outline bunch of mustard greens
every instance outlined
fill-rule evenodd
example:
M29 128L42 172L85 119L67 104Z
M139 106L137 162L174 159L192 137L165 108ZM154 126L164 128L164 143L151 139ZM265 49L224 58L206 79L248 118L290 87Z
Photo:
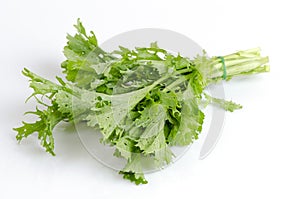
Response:
M24 68L23 75L29 78L33 94L29 97L34 97L39 105L35 110L25 114L35 114L38 118L34 123L23 122L23 126L13 129L18 132L16 137L18 141L35 133L46 151L55 156L53 130L57 124L63 121L73 123L84 122L87 126L95 128L102 134L101 143L110 145L115 148L115 156L126 159L127 164L120 172L125 178L137 184L143 184L148 183L144 177L141 161L141 157L149 157L159 169L172 162L174 156L169 147L174 146L185 146L191 144L198 136L201 131L204 118L204 114L199 108L200 103L214 103L229 111L242 108L239 104L210 96L203 90L209 85L224 80L229 80L233 77L238 76L250 75L269 71L268 57L261 57L259 49L251 49L220 57L208 57L205 53L192 59L178 55L172 54L165 50L158 47L157 43L151 43L150 47L138 47L133 50L122 47L112 52L106 52L98 46L97 38L93 32L87 33L79 19L75 26L77 33L73 36L67 35L67 43L63 51L66 59L61 65L65 78L56 77L57 83L48 80Z

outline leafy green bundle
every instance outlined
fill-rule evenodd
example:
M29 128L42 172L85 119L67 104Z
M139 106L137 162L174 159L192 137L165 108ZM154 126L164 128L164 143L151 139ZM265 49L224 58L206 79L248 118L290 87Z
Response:
M141 157L148 157L154 161L158 168L170 163L174 155L169 146L185 146L191 144L198 136L201 131L204 118L204 113L198 108L201 103L215 103L226 110L231 111L242 107L234 102L214 98L203 91L208 85L216 83L224 79L229 80L234 76L249 75L269 71L268 57L261 57L259 49L253 49L242 51L222 57L214 57L208 58L204 52L203 56L197 56L193 59L171 54L165 50L158 47L157 43L153 43L147 48L136 48L132 50L122 47L118 50L110 53L101 49L93 32L87 33L79 19L75 28L79 31L73 36L67 35L67 44L64 48L65 61L61 64L65 78L56 77L58 83L47 80L24 68L23 74L30 79L30 86L34 92L30 97L34 97L42 108L26 113L37 115L39 119L33 123L23 122L23 126L16 128L18 142L36 132L43 146L50 154L54 155L54 145L53 130L59 122L64 121L75 123L84 122L89 126L98 129L102 134L101 142L115 147L115 156L126 159L128 164L119 172L127 179L138 184L147 183L144 177L141 162Z

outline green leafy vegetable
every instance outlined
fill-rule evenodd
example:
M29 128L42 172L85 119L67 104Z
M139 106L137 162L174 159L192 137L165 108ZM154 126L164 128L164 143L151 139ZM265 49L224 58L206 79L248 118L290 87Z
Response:
M242 107L234 102L218 99L208 95L204 91L207 86L218 82L224 79L224 63L226 67L226 81L236 76L250 75L269 71L268 57L260 57L260 49L252 49L227 55L222 58L214 57L209 58L204 52L203 56L198 55L192 59L169 53L165 50L158 47L157 43L153 43L147 48L136 48L132 50L123 47L113 52L106 52L99 47L94 32L87 33L79 19L75 26L77 33L73 36L67 35L67 44L64 48L65 61L61 65L66 81L57 76L57 83L45 79L24 68L23 73L30 81L30 86L33 90L33 94L29 98L34 97L41 108L26 113L38 116L37 122L31 123L23 122L23 126L14 129L17 133L16 139L20 141L36 132L45 150L54 156L54 146L53 131L58 122L65 121L74 123L85 122L88 126L98 129L103 136L101 140L102 144L109 144L115 147L115 156L126 159L127 165L119 172L127 179L137 184L143 184L148 183L144 177L141 159L147 157L152 160L159 169L172 162L174 155L171 150L170 146L185 146L190 144L199 137L204 119L204 115L199 106L213 103L218 105L222 108L231 112Z

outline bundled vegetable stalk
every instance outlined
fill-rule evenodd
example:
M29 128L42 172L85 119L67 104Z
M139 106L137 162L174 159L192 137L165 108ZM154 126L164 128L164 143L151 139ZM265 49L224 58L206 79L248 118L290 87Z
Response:
M115 148L115 156L126 159L128 164L119 172L126 178L137 184L148 182L144 179L141 157L148 157L154 161L158 168L171 163L174 156L169 146L187 146L197 139L202 127L204 115L198 106L204 101L217 104L226 110L231 111L242 107L234 102L214 98L203 91L208 85L216 83L222 80L229 80L236 76L256 74L269 71L268 57L260 57L260 49L252 49L235 53L221 57L208 58L205 53L192 59L178 55L174 55L158 47L157 43L153 43L147 48L136 48L132 50L122 47L118 50L110 53L101 49L93 32L88 34L79 19L76 28L78 32L73 36L67 35L68 42L64 49L66 60L61 65L66 80L56 76L58 83L47 80L24 68L23 74L30 79L30 86L34 91L32 95L43 108L38 108L34 111L26 113L37 115L39 119L33 123L23 122L23 126L14 129L17 133L16 139L20 141L33 133L37 133L42 145L50 154L54 155L54 145L53 130L57 124L63 121L75 123L84 122L89 126L98 129L102 136L101 143L108 144Z

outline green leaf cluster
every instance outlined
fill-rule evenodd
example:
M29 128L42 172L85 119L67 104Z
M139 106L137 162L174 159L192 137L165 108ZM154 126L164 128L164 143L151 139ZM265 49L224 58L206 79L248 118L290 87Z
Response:
M123 47L113 52L107 52L100 48L94 32L87 33L79 19L75 26L77 33L73 36L67 35L67 44L63 51L66 59L61 65L62 70L65 75L64 79L57 76L57 83L45 79L25 68L22 73L29 78L33 94L29 97L34 97L41 108L27 113L38 116L37 122L31 123L23 122L23 126L13 129L18 132L16 137L19 141L35 133L46 151L54 155L54 144L53 131L58 122L65 121L74 123L85 122L88 126L98 129L102 136L101 142L115 147L115 156L126 159L127 165L119 172L127 179L137 184L143 184L147 183L143 173L142 159L146 157L151 159L159 169L171 163L174 156L171 149L172 146L187 146L197 139L202 129L204 118L200 105L214 103L229 111L240 109L240 105L210 96L203 91L210 84L218 82L222 76L222 69L220 61L215 57L209 58L205 53L192 59L172 54L165 50L158 47L157 43L153 43L148 47L138 47L133 50ZM261 58L256 50L241 51L235 54L224 56L224 60L228 65L228 80L234 76L258 73L268 71L267 58Z

